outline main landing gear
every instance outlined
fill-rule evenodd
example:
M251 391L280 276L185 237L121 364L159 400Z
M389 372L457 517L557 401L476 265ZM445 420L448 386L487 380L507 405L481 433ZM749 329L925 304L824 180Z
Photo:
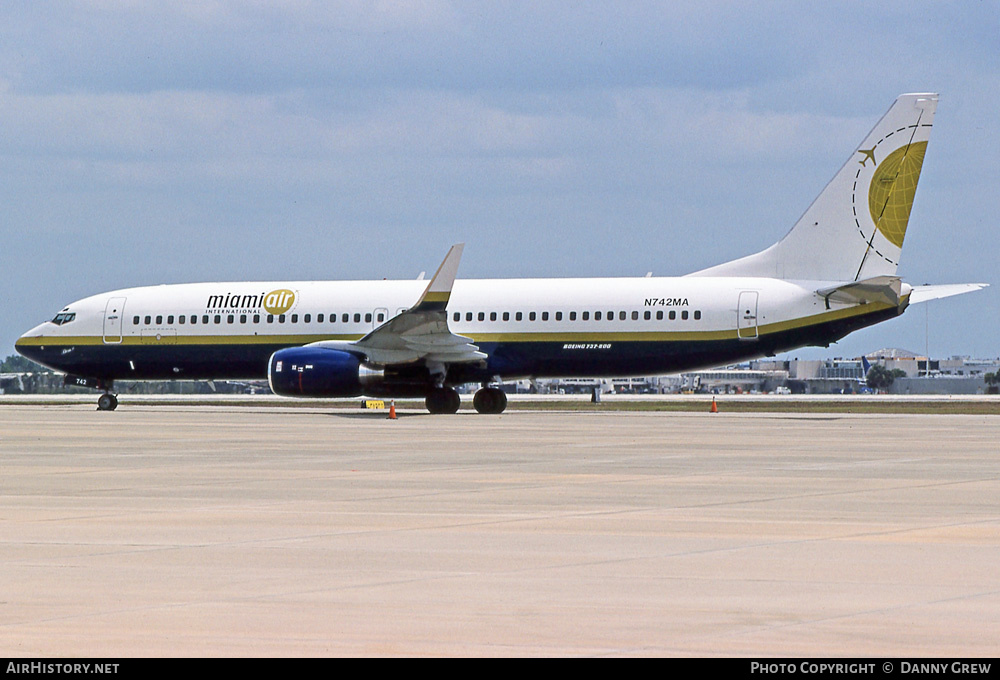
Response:
M460 397L458 393L453 387L434 387L427 395L425 401L426 407L431 414L452 414L458 411L460 404Z
M460 406L460 398L458 392L452 387L436 387L427 394L425 402L429 412L433 414L452 414L457 412ZM507 406L507 396L499 387L484 387L476 392L473 400L473 404L477 412L483 414L501 414Z
M479 414L499 414L503 412L507 405L507 398L505 393L500 388L494 387L484 387L477 391L474 397L473 402L474 407Z

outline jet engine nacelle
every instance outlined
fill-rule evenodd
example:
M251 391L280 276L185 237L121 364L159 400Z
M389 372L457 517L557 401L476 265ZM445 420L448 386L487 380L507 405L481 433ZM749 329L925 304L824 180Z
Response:
M292 397L351 397L371 393L384 381L383 371L370 367L357 356L348 352L331 349L303 347L278 350L270 358L268 366L268 379L271 389L275 394Z

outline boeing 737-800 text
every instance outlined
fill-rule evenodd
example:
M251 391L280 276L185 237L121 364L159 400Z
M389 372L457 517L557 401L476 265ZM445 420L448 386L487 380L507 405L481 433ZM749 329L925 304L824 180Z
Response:
M152 379L266 379L275 393L292 397L423 397L432 413L456 412L460 404L455 385L480 383L473 405L482 413L499 413L507 406L499 381L529 377L592 377L662 374L714 366L810 345L827 345L856 330L900 315L909 304L980 289L984 283L911 287L895 275L938 99L934 94L901 95L787 235L765 251L681 277L657 278L455 280L463 245L453 246L429 283L419 280L183 284L122 289L77 300L19 338L15 348L28 358L67 374L67 382L101 389L99 409L115 409L114 381Z

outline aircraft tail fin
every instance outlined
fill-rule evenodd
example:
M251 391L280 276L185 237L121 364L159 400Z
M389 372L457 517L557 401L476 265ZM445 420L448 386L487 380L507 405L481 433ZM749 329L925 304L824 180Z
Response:
M900 96L785 237L772 246L758 253L696 272L692 276L744 276L802 280L855 281L895 275L938 99L937 94L905 94Z

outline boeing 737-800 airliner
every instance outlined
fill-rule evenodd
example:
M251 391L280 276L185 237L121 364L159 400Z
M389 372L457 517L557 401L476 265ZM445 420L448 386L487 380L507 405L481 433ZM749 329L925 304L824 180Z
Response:
M184 284L122 289L76 301L17 340L16 349L28 358L67 374L66 382L100 389L99 409L115 409L115 380L160 379L268 379L274 393L292 397L424 397L431 413L454 413L460 405L455 385L480 383L473 405L481 413L502 413L507 401L497 382L528 377L591 377L662 374L714 366L810 345L827 345L856 330L900 315L909 304L980 289L984 283L911 287L895 275L938 98L933 94L901 95L786 236L764 251L679 278L455 280L463 245L453 246L429 283L419 280Z

